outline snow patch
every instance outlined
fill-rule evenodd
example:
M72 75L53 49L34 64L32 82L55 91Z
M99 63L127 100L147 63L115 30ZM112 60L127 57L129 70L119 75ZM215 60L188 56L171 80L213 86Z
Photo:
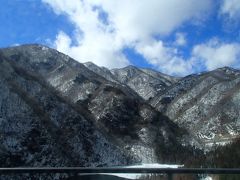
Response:
M185 166L183 165L167 164L162 164L154 163L152 164L144 164L138 165L124 166L120 166L118 167L125 168L148 168L152 169L153 168L180 168ZM116 173L114 174L104 174L106 175L110 175L124 178L131 179L139 179L143 176L147 174L130 174L120 173ZM210 179L205 179L208 180L212 180Z
M238 134L238 133L234 131L232 127L229 125L226 126L226 127L229 134L233 136L239 135Z
M228 141L214 142L204 144L207 146L205 147L209 147L212 148L210 147L220 146L224 146L232 142L229 140Z
M201 180L213 180L212 177L208 176L205 177L200 179Z
M44 46L42 48L43 52L44 51L48 50L48 48Z

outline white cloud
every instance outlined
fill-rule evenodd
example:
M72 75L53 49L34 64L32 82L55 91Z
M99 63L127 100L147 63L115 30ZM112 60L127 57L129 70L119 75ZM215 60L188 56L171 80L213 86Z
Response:
M232 20L237 21L239 21L240 15L240 0L223 0L221 6L220 10L220 14L225 15Z
M175 45L180 46L185 46L187 44L186 35L183 33L176 33L175 36L176 40L175 38Z
M71 46L72 42L72 41L69 36L67 36L64 32L60 32L57 37L55 43L55 47L61 52L63 52L69 55L80 62L84 62L91 61L94 63L98 64L100 66L105 66L113 68L114 67L123 67L129 64L128 60L127 60L122 52L111 43L113 43L111 37L105 36L97 36L99 37L93 36L86 37L80 42L85 45L83 45Z
M161 71L165 73L168 73L174 75L183 75L191 73L193 73L193 68L194 64L192 60L185 60L185 59L181 57L181 55L176 48L172 47L168 47L167 45L164 45L163 41L159 41L153 40L147 43L139 44L137 45L136 50L138 53L143 55L143 57L149 61L149 63L153 65Z
M161 40L156 40L154 36L165 36L170 34L187 22L198 23L203 20L210 10L212 0L203 0L199 1L193 0L141 0L83 0L41 0L45 3L52 7L56 14L65 14L75 26L76 33L74 39L75 45L72 45L72 41L70 37L63 32L58 33L55 43L57 49L73 57L81 62L90 61L102 66L111 67L119 67L124 66L130 63L123 53L123 49L127 47L134 49L140 54L145 57L148 62L154 65L160 70L171 74L174 68L180 74L188 73L191 66L189 62L185 62L183 58L179 57L176 49L170 46L166 46ZM180 45L186 43L185 38L179 33L176 42ZM102 11L107 14L107 23L100 18Z
M204 44L200 44L195 46L193 49L193 56L203 62L208 70L212 70L220 67L227 66L231 66L240 67L240 44L236 43L227 43L221 42L217 39L213 39L208 42Z
M69 54L69 48L71 45L72 41L69 36L64 33L65 32L60 31L56 38L55 45L55 46L59 51L64 52L68 54Z
M185 22L191 20L202 20L204 13L209 14L207 13L210 9L211 5L211 0L203 0L199 1L191 0L167 0L130 0L117 0L113 1L105 0L94 0L109 14L109 18L112 23L119 33L126 39L136 39L143 38L151 36L155 34L160 34L162 35L170 33Z

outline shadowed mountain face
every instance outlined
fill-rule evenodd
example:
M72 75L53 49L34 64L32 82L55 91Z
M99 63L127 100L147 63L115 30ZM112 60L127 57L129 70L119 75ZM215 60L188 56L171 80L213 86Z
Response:
M27 45L18 47L1 49L0 54L0 111L1 134L0 139L1 144L0 149L2 166L102 166L123 165L143 162L148 163L155 162L159 162L160 158L159 153L156 153L156 149L169 147L180 142L183 131L179 128L166 117L157 111L147 103L134 91L130 87L123 84L118 81L110 81L102 76L100 76L69 57L52 49L38 45Z
M115 165L123 163L126 164L134 160L130 158L121 150L107 137L97 129L95 124L90 118L89 113L80 106L76 106L61 96L55 89L50 86L37 74L26 71L18 67L16 63L1 56L0 59L0 102L1 136L0 138L1 144L0 148L1 152L1 166L92 166L97 166L106 164Z

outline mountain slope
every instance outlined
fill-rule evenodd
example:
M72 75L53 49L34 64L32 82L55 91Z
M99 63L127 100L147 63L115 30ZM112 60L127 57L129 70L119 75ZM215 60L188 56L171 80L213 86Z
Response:
M36 166L46 165L57 166L65 165L102 166L137 163L174 162L181 162L192 153L198 152L201 157L201 152L196 147L207 150L214 144L224 145L239 136L240 117L238 111L240 104L240 71L226 67L200 74L195 74L182 78L176 78L148 69L143 69L130 66L125 68L109 70L103 67L99 67L91 63L82 64L55 50L41 45L26 45L0 50L0 95L0 114L1 132L0 140L1 144L0 149L1 156L0 160L6 166L13 164L17 166L23 165ZM192 148L191 144L197 146Z
M119 69L115 69L111 70L112 73L118 81L129 86L132 89L140 96L144 99L147 100L155 96L158 92L162 92L163 91L169 86L175 82L176 82L177 78L175 78L147 69L141 69L133 66L129 66L124 68Z
M112 69L111 71L104 67L100 67L90 62L84 63L84 65L92 71L112 82L119 83L126 85L134 91L141 97L146 100L150 99L154 96L159 92L163 91L167 87L169 86L180 79L181 78L177 78L163 74L159 72L150 69L138 68L133 66L129 66L124 68L118 69Z
M119 83L117 79L111 72L111 71L104 67L100 67L91 62L86 62L88 63L84 63L85 66L92 71L108 80L112 82L114 82Z
M154 97L150 102L155 107L162 112L179 125L188 129L191 134L201 141L203 145L210 146L215 143L222 144L229 142L232 138L236 138L240 132L240 116L238 112L240 105L239 97L240 89L240 71L226 67L198 75L192 75L184 78L172 86L165 92Z
M0 55L0 91L1 95L0 99L1 135L1 166L84 166L92 166L108 164L113 165L121 163L127 164L131 160L115 145L101 133L83 112L79 112L79 108L75 107L60 96L39 77L27 72L20 68L13 62Z
M26 45L17 47L2 49L2 56L23 72L34 75L40 81L44 81L54 93L61 97L70 104L74 111L77 111L77 115L82 116L86 119L86 123L90 123L92 128L96 129L96 131L102 134L101 138L105 137L109 142L103 143L112 148L121 149L120 158L124 162L120 163L117 159L115 163L123 164L134 160L138 162L158 162L159 158L155 151L157 146L166 147L178 143L178 139L180 139L183 131L170 121L169 119L158 112L145 102L140 96L127 86L110 81L88 69L83 64L79 63L65 55L47 47L38 45ZM84 131L85 135L83 138L74 139L83 145L80 146L86 146L91 149L95 149L95 146L86 139L92 136L93 130L84 129L82 122L79 130L76 123L80 123L78 119L74 118L68 118L66 123L73 121L69 126L67 131L74 137L76 131ZM88 159L84 164L85 166L94 165L95 161ZM39 96L43 104L48 104L44 100L44 93ZM54 115L57 121L62 120L61 116ZM106 159L106 165L111 165L111 160ZM101 145L100 149L101 151L105 148ZM54 112L58 115L58 108ZM50 103L49 107L55 106ZM109 158L116 155L114 153ZM104 163L99 160L99 164ZM70 130L75 128L75 131Z

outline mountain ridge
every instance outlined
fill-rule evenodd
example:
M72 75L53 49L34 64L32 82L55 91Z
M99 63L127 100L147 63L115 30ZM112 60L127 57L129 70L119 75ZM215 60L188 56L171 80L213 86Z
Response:
M68 56L48 47L39 45L26 45L22 46L0 49L0 128L1 132L0 137L0 162L5 166L44 166L48 165L55 166L105 166L124 165L138 163L182 163L191 157L193 152L201 158L206 152L214 150L216 145L225 146L239 137L240 121L240 115L237 111L240 107L240 71L229 67L219 68L213 71L194 74L181 78L177 78L163 74L154 70L131 66L110 70L104 67L100 67L90 62L82 64Z
M125 164L133 162L159 162L161 156L157 155L156 147L161 145L162 149L177 143L177 139L186 139L181 137L182 130L172 123L169 119L158 112L141 98L138 94L127 86L122 84L109 81L86 68L86 67L67 56L60 53L55 50L37 45L31 45L2 49L0 51L1 57L0 62L9 64L5 69L6 72L13 70L14 80L18 85L15 89L17 93L21 93L20 89L24 89L24 94L19 99L28 99L28 93L31 96L34 116L38 112L43 115L44 120L49 119L45 123L59 124L64 131L59 134L66 134L63 141L69 144L65 154L72 154L76 158L85 155L78 152L81 148L87 148L80 151L87 156L80 162L75 162L88 166L94 165L101 166L104 164L108 165ZM47 141L51 139L59 145L60 149L64 146L57 136L50 136L52 129L46 129L48 134ZM105 148L102 144L107 145L109 151L113 151L112 156L106 159L106 163L102 163L105 156L103 152ZM4 122L10 121L4 115L7 111L7 107L4 108L4 101L0 100L0 105L2 109L1 114ZM60 116L63 110L61 106L68 107L69 115L73 118L67 116L66 119ZM20 149L28 147L21 143L26 135L23 133L20 139L15 140ZM61 130L53 126L53 134L58 134ZM15 116L25 116L25 108ZM1 81L6 81L6 74L2 70L2 77ZM6 93L6 97L11 103L11 95ZM38 116L36 123L41 122L41 116ZM101 139L94 145L94 138ZM26 163L20 152L16 151L23 160ZM14 105L13 111L17 111L17 106ZM56 98L56 96L60 98L61 104ZM86 123L81 125L78 123L82 121ZM10 147L5 143L5 149ZM35 88L35 83L40 84ZM70 153L72 148L75 153ZM86 130L81 126L87 126ZM26 154L31 153L27 149ZM88 155L87 151L93 152ZM28 129L32 128L30 123ZM42 133L41 127L38 131ZM41 149L37 143L36 147ZM114 164L114 157L117 159ZM3 143L5 139L0 139ZM52 150L52 145L48 147ZM37 109L33 107L38 107L41 109ZM96 146L101 148L97 150ZM91 132L95 132L92 136ZM7 130L3 129L3 132Z

